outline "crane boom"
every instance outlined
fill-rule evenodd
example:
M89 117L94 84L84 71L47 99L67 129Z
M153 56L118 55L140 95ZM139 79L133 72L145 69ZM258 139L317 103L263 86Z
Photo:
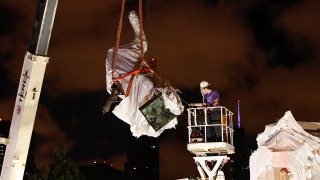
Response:
M46 66L50 58L46 56L49 44L52 29L57 6L58 0L39 0L34 21L31 38L29 44L28 50L25 55L16 99L13 114L8 140L2 168L0 180L22 180L23 178L29 148L39 100Z

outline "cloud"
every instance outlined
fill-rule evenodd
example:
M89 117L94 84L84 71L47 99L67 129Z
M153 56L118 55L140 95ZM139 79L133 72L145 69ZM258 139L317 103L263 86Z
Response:
M63 144L67 149L70 149L75 142L74 143L72 138L68 138L68 132L61 130L57 124L55 119L52 118L52 116L46 107L40 104L38 107L39 110L38 110L33 132L34 132L35 136L34 141L37 141L37 145L34 152L35 156L35 161L38 163L47 163L47 165L50 161L50 156L53 152L53 147L58 147L58 146Z
M150 49L149 54L156 57L158 60L159 73L164 77L172 81L174 85L181 87L197 87L201 80L205 79L225 87L228 81L225 81L229 75L228 65L246 60L248 55L252 50L252 41L250 33L247 28L241 25L241 19L236 16L233 7L223 6L208 8L201 3L196 3L191 0L186 2L174 3L161 11L150 21L150 31L146 31L149 35Z
M318 8L320 4L318 1L303 1L303 2L296 5L286 11L279 20L278 24L281 25L290 31L291 34L296 35L302 35L308 38L308 39L312 44L315 49L315 53L317 54L317 58L319 58L320 54L319 53L320 36L318 32L320 31L320 26L318 22L316 16L317 18L320 14Z

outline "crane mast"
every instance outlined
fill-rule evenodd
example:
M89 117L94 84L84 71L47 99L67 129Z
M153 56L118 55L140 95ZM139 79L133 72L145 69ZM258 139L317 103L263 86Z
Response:
M47 54L52 29L57 6L58 0L39 0L38 2L32 33L27 51L25 55L17 95L13 112L13 115L8 138L6 142L6 148L0 180L18 180L23 179L25 167L33 129L37 109L45 71L49 58Z

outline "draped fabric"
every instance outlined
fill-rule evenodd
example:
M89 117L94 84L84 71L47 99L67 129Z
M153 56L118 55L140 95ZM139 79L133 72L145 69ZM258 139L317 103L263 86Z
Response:
M287 111L283 117L278 122L274 124L267 125L264 131L257 136L258 149L254 151L250 157L250 180L266 179L267 175L267 172L273 169L288 168L290 180L305 180L318 179L320 176L320 158L319 154L320 146L320 139L306 132L295 120L290 111Z

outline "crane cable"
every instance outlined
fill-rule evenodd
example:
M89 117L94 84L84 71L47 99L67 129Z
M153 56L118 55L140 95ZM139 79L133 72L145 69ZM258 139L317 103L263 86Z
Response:
M142 0L139 0L139 27L140 33L139 31L140 45L140 54L139 59L135 66L134 65L133 71L129 73L119 77L115 78L114 74L116 67L117 56L119 48L121 32L122 28L124 10L125 4L125 0L122 0L122 3L120 16L117 34L116 43L113 56L112 78L113 82L115 82L126 77L131 75L131 77L127 89L126 94L126 98L129 94L132 86L132 82L135 75L140 73L143 72L147 73L148 72L153 72L153 68L149 66L144 57L143 34L143 28L142 9Z
M115 48L113 54L113 61L112 74L112 78L114 82L114 72L116 65L116 61L119 47L121 32L122 26L123 16L124 12L125 0L122 0L121 10L119 22L118 27L116 39L116 43Z
M144 46L143 41L144 43L143 24L143 17L142 19L143 13L143 7L142 0L139 0L139 25L140 51L140 55L138 60L132 71L132 72L116 78L114 76L114 72L116 68L117 54L118 54L120 39L123 20L124 9L125 5L125 0L122 0L121 12L119 22L116 41L113 58L112 77L113 82L115 82L126 77L131 76L126 92L125 96L127 97L129 95L132 84L133 79L137 74L144 73L152 72L152 73L156 78L157 80L161 82L162 85L171 86L169 81L163 81L162 79L155 71L146 61L144 57ZM176 92L175 95L177 96Z
M143 38L143 26L142 11L142 0L139 0L139 21L140 27L139 25L140 31L139 30L140 36L140 52L142 60L144 60L144 53Z
M114 72L116 65L116 61L119 48L121 34L123 19L124 10L125 4L125 0L122 0L121 10L119 22L116 39L116 43L113 58L113 65L112 78L115 79L114 76ZM143 22L142 15L142 0L139 0L139 18L140 42L140 56L143 60L144 59L144 55L143 38L143 25L142 20Z
M136 74L137 74L143 71L142 70L143 65L147 64L144 57L143 37L143 29L142 9L142 0L139 0L139 29L140 47L140 56L137 63L133 69L134 72L136 71L137 73L131 73L130 81L129 82L125 96L127 97L129 95L133 80ZM152 71L152 69L148 69L151 71ZM139 68L141 69L138 69Z

